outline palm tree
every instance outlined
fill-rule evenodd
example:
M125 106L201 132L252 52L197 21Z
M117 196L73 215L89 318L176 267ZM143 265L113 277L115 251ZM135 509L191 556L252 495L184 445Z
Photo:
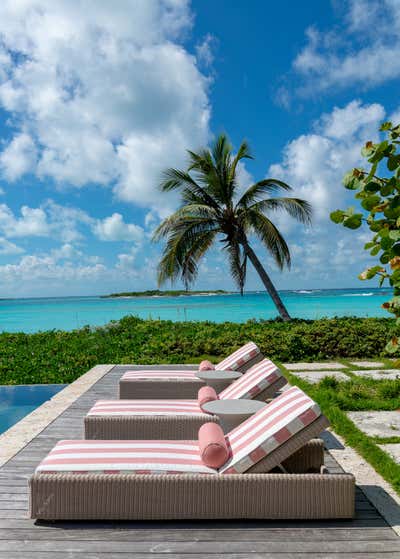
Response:
M159 286L169 280L174 281L180 277L187 289L194 281L198 271L198 262L215 241L219 237L228 256L232 275L242 294L245 284L248 258L252 263L283 319L290 320L290 316L263 265L249 243L249 235L256 235L272 256L279 268L290 267L291 261L289 249L282 235L268 216L274 211L284 210L292 217L305 224L311 223L311 205L306 201L291 197L270 197L281 191L292 191L291 187L282 181L268 178L253 184L240 197L238 190L238 164L243 159L252 159L246 141L242 143L236 155L232 153L232 147L227 137L221 133L211 148L202 149L197 153L189 151L189 165L187 170L167 169L159 188L165 192L178 190L181 197L181 207L162 222L154 233L154 242L166 237L166 243L158 269L158 280Z

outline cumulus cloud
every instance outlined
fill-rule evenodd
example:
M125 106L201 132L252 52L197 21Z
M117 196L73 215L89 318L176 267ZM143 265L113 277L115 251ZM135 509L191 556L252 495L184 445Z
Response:
M34 171L37 158L37 149L35 143L29 134L24 133L20 133L15 135L4 150L0 154L0 168L2 171L5 179L12 182L19 178L23 175Z
M0 254L3 255L11 255L20 254L24 252L24 249L11 242L4 237L0 237Z
M353 167L361 163L360 149L366 140L376 140L378 127L385 116L385 109L378 103L367 105L355 100L343 107L336 107L313 124L310 132L293 139L284 148L281 162L271 166L268 171L268 176L282 179L293 187L294 195L307 200L312 204L314 211L313 228L303 230L295 222L282 213L273 217L280 230L287 236L293 257L292 275L300 277L302 282L308 280L314 282L314 286L318 286L318 282L329 282L334 285L335 278L339 285L343 285L343 271L352 269L355 277L372 259L363 250L363 246L370 236L363 230L355 232L341 228L331 222L329 216L330 212L338 208L343 208L354 203L353 195L342 186L343 175Z
M42 208L31 208L27 206L21 206L21 217L16 217L10 208L5 204L0 204L0 228L6 237L44 237L49 235L50 229L46 214Z
M307 44L297 56L293 63L294 68L307 82L300 88L300 92L308 94L317 90L326 90L358 85L366 89L400 77L400 58L398 54L400 47L400 3L396 0L348 0L344 4L341 25L336 28L320 30L314 27L309 28L306 33Z
M138 243L142 241L144 236L144 232L143 228L135 224L125 223L122 215L118 213L115 213L103 220L98 220L94 225L93 230L100 240L107 241L132 241Z
M58 183L81 187L92 183L112 187L117 198L145 207L160 209L163 205L155 189L164 166L182 165L185 148L195 148L206 141L208 136L209 106L207 92L208 80L198 69L196 59L182 46L181 37L190 29L192 17L187 0L128 0L116 3L93 1L85 2L27 0L23 2L4 0L0 5L0 106L10 113L15 133L0 155L0 166L5 178L12 182L30 171L39 177L52 179Z
M63 241L62 248L51 254L67 258L80 254L73 247L72 243L85 240L90 230L100 241L126 241L133 242L139 245L144 239L145 235L142 227L133 223L126 223L121 214L115 213L101 220L95 218L79 208L59 205L52 200L48 200L36 209L26 206L21 206L19 214L15 212L5 203L0 204L0 231L6 238L21 238L42 237L55 239Z
M363 105L360 101L354 100L343 108L335 107L331 113L325 114L313 125L313 130L294 139L287 144L283 151L283 157L281 162L270 167L268 175L276 178L280 178L293 186L296 194L312 203L316 220L326 220L329 212L336 208L338 203L342 203L346 192L341 186L341 180L346 171L360 163L361 159L360 150L365 141L376 139L378 127L385 115L385 109L379 104Z

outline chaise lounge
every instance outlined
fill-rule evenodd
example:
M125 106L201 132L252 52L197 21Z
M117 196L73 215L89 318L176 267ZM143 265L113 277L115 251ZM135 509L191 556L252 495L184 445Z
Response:
M205 381L201 379L197 376L198 370L187 370L165 369L157 370L148 369L144 370L127 371L121 378L119 384L119 399L150 399L157 395L157 398L162 399L180 398L181 399L192 399L196 398L200 388L205 385ZM246 372L249 368L263 359L263 355L257 345L253 342L248 342L216 365L212 366L215 370L222 371L228 370L242 373Z
M199 391L198 399L186 400L179 399L125 400L98 400L86 416L84 422L86 439L115 439L119 440L134 439L191 439L195 438L201 425L208 422L220 422L218 415L207 413L206 409L207 403L213 400L248 400L252 399L262 401L274 396L278 390L288 382L278 368L272 361L265 359L249 369L239 378L217 395L211 387L202 387Z
M199 431L198 440L186 441L60 441L41 463L30 480L30 517L44 520L169 519L238 519L243 518L284 519L351 518L354 513L354 477L349 474L327 474L271 473L284 461L302 448L328 425L317 404L296 387L292 387L224 437L220 427L212 423L203 425Z

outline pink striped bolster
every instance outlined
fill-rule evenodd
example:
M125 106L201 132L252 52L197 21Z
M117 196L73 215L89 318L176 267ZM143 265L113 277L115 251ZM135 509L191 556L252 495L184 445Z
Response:
M198 404L200 408L203 408L204 404L208 402L217 400L218 396L214 388L210 386L205 386L201 388L200 387L198 394Z
M38 467L36 472L64 472L117 473L122 472L137 473L164 473L168 472L183 473L214 473L216 472L203 464L200 457L198 441L93 441L60 441Z
M200 427L198 436L199 440L199 447L201 459L206 466L217 469L225 464L229 457L229 451L222 428L216 423L209 422L204 424Z
M278 380L282 375L274 363L267 359L265 359L252 367L238 379L220 393L220 399L226 399L253 398L266 388Z
M249 342L240 348L228 357L219 363L216 367L219 370L227 370L225 369L237 370L247 362L256 357L260 352L260 350L257 345L253 342Z
M231 460L221 469L219 473L242 473L295 435L316 419L321 413L317 404L296 387L292 387L264 408L230 432L228 436L232 454Z
M196 376L197 371L168 370L149 370L145 371L126 371L120 380L128 381L140 379L155 379L166 380L170 379L191 380L199 380Z
M98 400L86 415L90 416L128 416L151 415L186 415L203 414L201 409L197 400L166 400Z
M215 370L215 366L209 361L208 360L204 360L200 363L199 367L199 371Z

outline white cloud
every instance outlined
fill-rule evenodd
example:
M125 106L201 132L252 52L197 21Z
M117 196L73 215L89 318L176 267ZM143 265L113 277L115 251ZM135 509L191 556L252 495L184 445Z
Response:
M282 179L293 187L294 195L311 202L314 210L313 227L305 229L283 214L277 214L273 219L288 241L292 256L292 264L291 283L298 281L299 288L307 285L315 287L326 286L345 286L342 282L354 283L359 272L374 261L362 247L371 235L363 228L355 232L333 224L328 216L332 210L354 205L354 194L343 187L342 180L345 173L362 161L360 150L365 141L377 138L379 125L385 117L385 109L379 104L364 105L359 101L353 101L342 107L336 107L329 113L325 114L311 127L311 131L296 138L289 142L283 151L282 161L271 166L268 171L268 176Z
M360 150L365 141L376 138L379 125L384 118L386 112L380 104L362 105L360 101L353 101L342 108L335 107L331 113L323 115L319 121L314 125L314 131L300 136L289 142L284 149L282 161L271 166L268 172L268 176L282 179L292 186L296 195L307 200L313 204L316 220L326 220L330 212L343 202L346 192L341 183L344 173L361 162Z
M3 0L0 7L0 106L11 113L12 123L17 131L0 156L3 173L8 180L15 180L30 171L41 177L49 177L59 183L82 187L91 183L113 187L117 198L146 207L162 209L165 205L155 190L163 167L183 165L186 148L195 148L206 141L208 136L209 105L207 93L208 79L199 72L195 57L188 53L179 42L182 35L190 29L192 17L187 0L130 0L114 3L90 0L85 3L62 0L51 2L44 0Z
M338 27L321 31L312 26L306 31L307 43L303 50L296 57L293 64L295 70L306 78L306 85L300 88L301 92L308 95L317 90L325 90L349 87L357 84L366 89L400 77L400 3L396 0L348 0L343 7L343 20Z
M206 66L211 66L214 60L214 53L213 51L215 47L216 42L216 38L212 35L208 33L199 44L196 45L196 53L198 61Z
M20 254L24 252L24 249L11 242L5 238L4 237L0 237L0 254L3 255L11 255Z
M6 238L15 238L46 237L63 241L63 255L66 259L73 249L72 243L84 240L89 229L100 241L129 241L139 244L143 241L145 236L143 228L133 223L126 223L121 214L115 213L101 220L92 217L84 211L78 208L60 205L51 200L46 200L38 209L25 206L20 207L20 215L14 213L7 204L0 204L0 230Z
M50 281L53 280L60 280L63 282L72 281L93 280L104 275L106 268L103 264L87 265L77 264L74 262L59 263L58 258L51 255L24 255L17 264L7 264L0 267L0 274L2 278L2 283L19 281L26 282L34 282L38 280Z
M30 135L23 133L16 134L7 146L0 154L0 168L4 174L4 178L11 182L19 178L23 175L34 171L37 157L37 149L35 144Z
M5 236L13 238L14 237L45 237L49 235L50 229L46 214L42 208L31 208L27 206L21 206L21 216L17 218L6 204L0 204L0 228Z
M144 236L144 232L143 228L135 224L129 223L125 223L121 214L115 213L108 217L102 220L98 220L93 227L94 234L101 240L106 241L132 241L138 243L142 241Z
M72 260L75 258L84 258L83 252L75 248L72 244L68 243L64 243L64 244L57 248L51 251L51 256L54 257L55 261L62 260Z

